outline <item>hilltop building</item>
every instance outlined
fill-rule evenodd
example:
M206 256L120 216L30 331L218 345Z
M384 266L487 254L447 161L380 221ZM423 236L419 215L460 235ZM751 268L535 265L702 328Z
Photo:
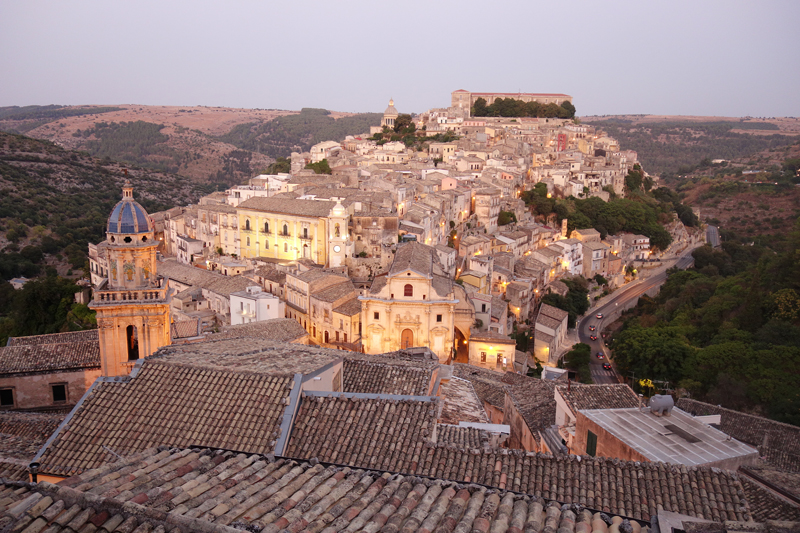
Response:
M572 102L572 96L558 93L483 93L472 92L461 89L451 93L451 107L466 110L467 114L478 98L486 100L487 105L491 105L497 98L511 98L525 102L538 102L542 104L547 104L554 103L560 106L564 101Z
M103 249L108 264L107 277L98 279L89 307L96 311L99 334L101 366L103 376L119 376L129 374L136 360L149 356L162 347L171 343L170 330L170 301L172 293L168 280L159 280L156 274L156 254L159 242L154 238L153 224L144 208L133 199L133 187L127 181L124 186L122 200L116 204L108 220L106 241L96 246Z

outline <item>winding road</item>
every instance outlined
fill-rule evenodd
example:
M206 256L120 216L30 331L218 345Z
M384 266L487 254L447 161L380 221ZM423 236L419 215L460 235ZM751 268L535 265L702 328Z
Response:
M593 381L598 384L609 383L618 383L620 380L613 367L609 371L603 368L602 363L608 360L608 351L604 344L602 334L604 321L621 306L625 306L652 288L663 283L667 277L666 268L663 271L650 277L632 282L613 293L611 297L600 305L588 311L586 316L580 319L577 326L580 342L587 344L591 347L592 358L590 368ZM681 269L688 268L694 262L690 251L678 258L674 265ZM596 357L597 352L603 352L607 357L601 360ZM594 342L589 338L595 334L598 338ZM601 319L596 318L597 313L605 317ZM589 331L592 326L596 327L595 331Z

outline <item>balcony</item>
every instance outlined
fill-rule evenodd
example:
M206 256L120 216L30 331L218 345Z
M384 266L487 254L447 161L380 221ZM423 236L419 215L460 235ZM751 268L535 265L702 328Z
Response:
M254 230L252 229L248 229L242 228L240 231L240 233L248 235L254 233Z
M95 291L92 303L94 305L125 303L145 303L161 301L165 300L169 290L168 285L160 288L151 288L139 290L117 290Z
M301 240L305 241L309 241L309 242L313 240L313 235L300 235L298 238Z

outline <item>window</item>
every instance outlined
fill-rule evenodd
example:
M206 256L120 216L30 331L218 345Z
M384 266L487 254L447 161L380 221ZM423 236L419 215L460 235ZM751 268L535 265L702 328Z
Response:
M336 342L339 342L339 339L340 335L339 331L336 331L335 334L335 338Z
M436 317L436 322L441 324L443 316L442 314L437 314Z
M304 238L308 238L308 228L303 228L303 236Z
M480 361L483 363L485 363L487 359L487 353L485 352L481 352L480 355Z
M404 287L404 296L407 297L413 297L413 286L410 284L406 284Z
M14 388L6 388L4 389L0 389L0 407L14 407Z
M486 304L482 304L481 307L481 312L485 313L486 311Z
M267 241L265 241L265 249L268 250L269 248L269 242Z
M288 252L288 243L284 243L284 252Z
M284 236L288 236L288 226L289 225L285 224L283 226L283 234Z
M597 436L591 431L587 431L587 440L586 453L589 455L594 457L596 455L597 441Z
M343 340L346 344L347 342L347 333L344 333L343 336Z
M250 239L249 235L246 239L246 244L249 248L250 244Z
M250 224L250 220L248 219L246 219L245 228L246 230L250 230L251 229Z
M375 312L373 313L374 317L374 320L379 320L380 316L380 314L379 312Z
M58 384L51 384L52 395L53 399L53 403L67 403L67 387L66 383L60 383Z
M264 232L268 234L270 232L269 229L269 223L268 221L264 223Z

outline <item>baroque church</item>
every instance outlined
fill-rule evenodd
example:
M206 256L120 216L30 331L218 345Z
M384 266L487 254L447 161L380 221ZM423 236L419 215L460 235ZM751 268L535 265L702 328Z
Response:
M160 347L171 344L170 329L170 301L172 293L167 279L159 281L156 274L158 242L155 238L153 223L145 210L133 197L133 189L129 181L123 186L123 196L112 211L107 223L106 240L97 247L104 248L108 261L107 277L103 279L94 288L93 299L88 306L96 312L101 356L102 375L107 377L128 375L138 359L153 355Z

